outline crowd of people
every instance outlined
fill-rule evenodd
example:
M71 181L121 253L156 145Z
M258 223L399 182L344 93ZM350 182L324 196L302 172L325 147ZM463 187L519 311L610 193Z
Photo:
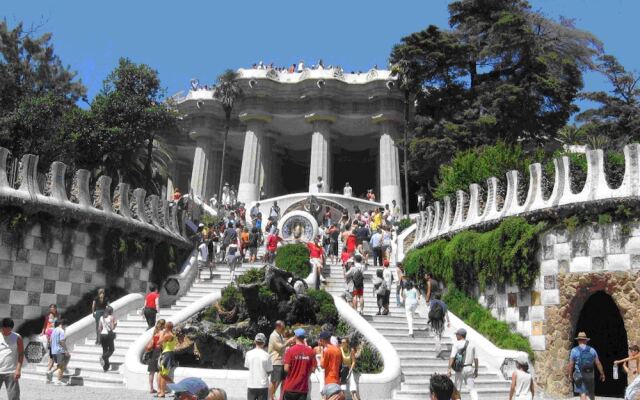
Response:
M322 59L319 59L315 64L307 65L304 60L300 60L298 63L294 63L288 66L279 66L272 62L267 64L262 61L255 63L251 66L252 69L265 70L274 70L279 72L292 73L302 73L305 69L318 70L334 70L344 74L344 69L338 65L326 65ZM361 74L364 72L360 70L361 71L351 71L351 74ZM378 69L378 65L374 65L372 69Z

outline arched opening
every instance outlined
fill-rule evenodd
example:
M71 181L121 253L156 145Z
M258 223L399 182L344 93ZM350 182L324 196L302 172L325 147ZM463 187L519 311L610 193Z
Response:
M619 369L619 376L618 380L613 380L613 361L627 356L628 350L627 333L619 310L612 297L603 291L598 291L589 297L585 303L580 314L573 337L579 332L585 332L591 338L589 345L596 350L605 372L606 378L605 382L601 382L598 378L598 372L596 372L596 396L623 397L627 380L622 368Z

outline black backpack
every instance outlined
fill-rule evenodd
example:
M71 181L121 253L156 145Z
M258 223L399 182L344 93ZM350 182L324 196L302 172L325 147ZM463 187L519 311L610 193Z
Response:
M354 287L357 289L362 289L364 286L364 276L362 272L361 268L356 268L356 269L353 274L352 279L353 279Z
M428 314L428 319L431 321L440 321L444 319L444 310L442 306L439 302L435 302L431 307Z
M463 348L458 350L455 355L454 358L452 365L452 369L456 372L461 372L465 366L464 361L465 363L466 353L467 347L469 342L465 340L465 344Z

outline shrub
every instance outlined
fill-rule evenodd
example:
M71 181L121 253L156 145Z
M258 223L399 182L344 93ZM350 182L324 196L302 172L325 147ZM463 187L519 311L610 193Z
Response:
M244 299L241 293L237 287L233 284L230 284L224 288L221 294L221 297L219 301L220 305L226 310L230 310L237 306L240 306L244 304Z
M534 360L534 354L528 340L523 336L519 334L511 332L507 323L499 321L492 316L490 312L473 299L467 297L464 293L452 287L443 298L448 306L449 310L497 346L506 349L510 349L527 352L531 360Z
M433 197L437 199L455 195L456 191L461 190L468 191L469 185L473 183L482 184L489 178L494 176L500 179L504 178L505 173L511 170L517 170L528 176L527 168L530 162L520 145L512 146L508 145L503 142L499 142L492 146L484 146L456 153L451 161L440 166L436 187L433 191Z
M399 234L403 231L415 223L414 222L412 219L408 218L404 218L399 221L397 232Z
M380 373L383 369L384 365L380 354L372 345L365 341L362 341L360 350L360 354L357 360L355 371L359 373L373 374Z
M437 280L452 284L469 294L478 282L481 289L487 284L516 284L522 289L529 289L538 275L539 264L534 260L539 244L536 236L546 227L546 223L529 224L523 217L506 218L497 228L483 233L469 230L458 233L449 240L439 240L418 249L411 250L404 259L406 274L416 280L427 272L431 272Z
M264 281L265 275L265 268L251 268L243 274L237 278L238 284L247 284L260 283Z
M288 244L278 249L275 261L277 267L292 273L297 277L306 278L311 271L311 267L309 263L309 251L305 244Z
M324 324L328 323L334 326L338 324L338 313L332 296L324 290L316 290L310 289L307 293L315 302L317 307L316 316L316 320L318 324Z

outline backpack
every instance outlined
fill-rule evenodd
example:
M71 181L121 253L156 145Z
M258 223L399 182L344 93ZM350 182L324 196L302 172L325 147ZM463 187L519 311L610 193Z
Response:
M355 289L362 289L364 286L364 276L362 272L361 268L356 268L354 272L352 277Z
M458 350L455 355L454 358L452 365L452 369L456 372L461 372L465 366L464 361L465 363L466 353L467 347L469 342L465 340L465 344L463 348Z
M594 370L595 356L591 351L591 347L589 346L583 349L578 348L580 352L576 364L581 373L593 373Z
M444 310L442 306L439 302L435 302L430 308L428 315L428 319L431 321L440 321L444 319Z
M386 281L382 280L381 281L376 291L376 294L379 295L385 295L387 290L387 288Z

